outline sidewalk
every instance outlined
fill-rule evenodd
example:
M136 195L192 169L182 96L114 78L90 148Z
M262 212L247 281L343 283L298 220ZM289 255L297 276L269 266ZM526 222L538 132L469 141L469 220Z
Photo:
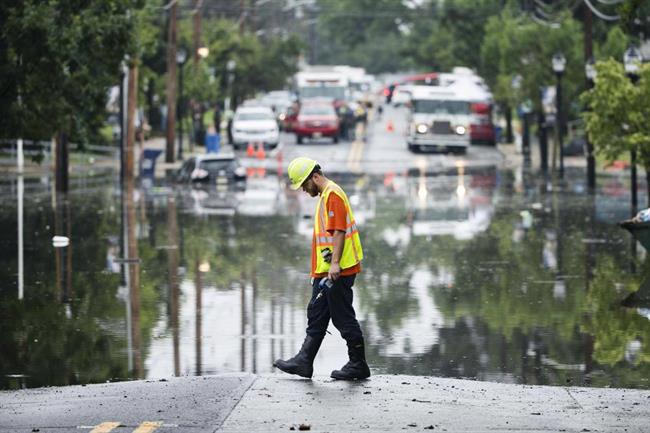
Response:
M494 383L421 376L377 375L366 381L354 382L335 381L323 376L308 380L280 374L256 375L240 373L213 376L172 378L168 379L0 392L0 432L135 432L256 432L306 430L317 432L390 432L405 431L495 432L646 432L650 421L650 391L621 389L535 386Z
M504 166L508 168L519 167L523 165L524 161L524 155L519 151L514 143L498 143L497 148L504 157ZM531 139L531 146L530 156L531 160L531 167L538 170L541 166L541 161L539 145L537 139ZM565 168L573 167L586 168L587 164L586 157L582 156L565 156L564 161ZM552 144L549 144L548 164L550 171L552 164ZM602 168L597 167L598 176L603 172Z
M311 381L294 379L289 376L269 375L258 377L219 431L228 432L287 431L294 427L297 431L300 425L308 425L311 431L324 432L403 431L496 432L546 431L585 432L648 432L650 391L591 388L527 386L430 377L389 375L374 376L366 382L350 383L321 378Z

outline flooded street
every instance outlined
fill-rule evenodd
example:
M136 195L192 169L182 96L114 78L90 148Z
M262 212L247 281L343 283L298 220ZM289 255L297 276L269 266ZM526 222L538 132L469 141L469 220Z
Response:
M0 286L0 389L237 372L271 373L273 359L294 355L304 336L309 289L309 250L315 201L286 187L286 180L268 172L249 177L246 189L202 189L173 185L135 189L132 199L121 197L118 178L112 175L73 190L66 199L55 200L46 186L27 182L22 212L24 271L19 273L18 182L3 184ZM367 358L373 373L443 376L512 383L650 388L650 309L646 306L620 307L620 301L641 284L645 253L616 222L629 217L626 177L601 178L595 198L583 193L583 172L571 173L565 192L543 192L537 177L494 167L458 167L453 169L365 175L331 171L327 174L347 190L360 227L366 257L355 285L355 309L367 339ZM332 325L314 365L317 372L326 373L346 362L345 344ZM69 246L54 247L54 234L69 237Z

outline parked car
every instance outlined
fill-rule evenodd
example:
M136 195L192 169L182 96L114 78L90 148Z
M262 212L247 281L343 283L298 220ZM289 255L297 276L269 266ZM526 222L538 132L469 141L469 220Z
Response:
M205 185L245 185L246 177L246 169L239 162L233 154L207 154L192 156L184 162L176 175L177 182Z
M410 101L412 96L413 86L411 85L398 85L394 90L392 94L392 104L395 106L400 106L408 104Z
M304 100L301 104L293 127L296 137L297 143L302 144L305 137L318 139L324 137L331 137L336 144L339 140L340 122L332 102L327 100Z
M279 142L279 128L274 113L269 107L259 106L241 106L236 110L232 123L232 144L235 149L239 149L244 147L251 143L263 143L264 147L275 148Z

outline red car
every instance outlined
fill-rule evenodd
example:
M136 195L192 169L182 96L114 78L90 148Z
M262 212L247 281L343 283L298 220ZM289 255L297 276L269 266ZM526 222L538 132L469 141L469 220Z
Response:
M334 107L331 102L312 102L304 101L301 105L292 129L296 135L297 143L302 144L305 137L318 139L324 137L331 137L335 143L338 143L340 127L340 123Z

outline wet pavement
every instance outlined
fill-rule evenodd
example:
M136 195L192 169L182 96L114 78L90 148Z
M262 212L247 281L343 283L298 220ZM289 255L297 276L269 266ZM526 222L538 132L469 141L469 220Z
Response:
M645 251L615 223L630 216L627 175L601 175L596 195L586 195L583 169L568 168L566 186L552 191L537 173L501 165L501 154L492 148L473 148L467 156L408 153L398 134L389 135L378 121L368 142L298 145L288 140L279 153L261 163L251 160L246 190L178 186L161 181L122 196L115 173L78 181L67 198L53 196L48 178L27 178L20 208L18 179L10 179L2 185L0 252L3 256L0 269L0 389L6 389L243 372L273 374L272 360L293 355L303 340L309 291L309 247L314 200L288 189L279 173L297 153L321 157L326 173L346 189L359 222L366 259L355 285L355 307L367 340L367 357L373 373L444 377L508 383L650 389L649 305L620 306L620 301L640 285L645 271ZM327 375L346 361L346 345L332 326L315 363L316 375ZM68 236L68 247L53 247L53 235ZM23 261L21 273L18 226L22 217Z
M650 391L641 390L518 385L423 376L393 375L377 375L366 381L353 382L335 381L323 376L308 380L281 375L255 375L241 373L225 375L181 378L0 392L0 433L34 432L51 433L74 432L107 433L260 432L277 431L354 432L378 431L519 432L645 432L650 415L648 404Z
M124 432L150 433L156 430L163 432L212 432L225 420L255 379L251 374L234 374L209 377L178 378L149 381L124 382L117 384L98 384L94 385L31 389L20 392L0 392L0 432L91 432L95 433Z

